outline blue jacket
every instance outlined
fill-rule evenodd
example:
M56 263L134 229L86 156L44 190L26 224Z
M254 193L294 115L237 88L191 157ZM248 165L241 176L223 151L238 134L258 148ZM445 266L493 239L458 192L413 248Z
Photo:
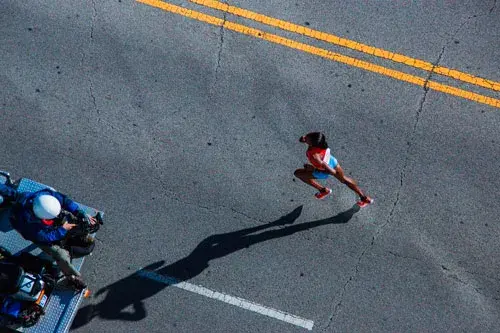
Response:
M57 242L61 240L66 236L67 232L62 226L47 226L35 215L32 208L35 197L40 194L48 194L54 196L60 203L62 208L74 214L80 213L78 204L77 204L69 198L61 193L48 189L41 190L36 192L30 192L20 193L16 191L8 186L0 184L0 194L7 199L15 201L13 212L13 219L11 219L12 227L18 231L24 238L35 243L42 244L49 244Z

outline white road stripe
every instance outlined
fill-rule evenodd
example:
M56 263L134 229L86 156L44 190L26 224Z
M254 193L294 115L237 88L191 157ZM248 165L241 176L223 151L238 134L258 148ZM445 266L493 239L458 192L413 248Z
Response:
M238 307L264 315L273 318L298 326L311 330L314 324L314 322L285 312L264 306L258 304L238 297L235 297L199 286L185 282L179 282L174 278L167 276L158 274L152 271L144 270L140 270L136 273L140 276L185 290L227 303Z

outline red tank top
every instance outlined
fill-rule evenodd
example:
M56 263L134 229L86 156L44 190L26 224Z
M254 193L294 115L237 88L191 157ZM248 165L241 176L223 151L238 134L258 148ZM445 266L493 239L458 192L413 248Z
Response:
M328 164L330 160L330 148L309 147L306 152L306 155L310 163L316 168L320 170L324 170L323 166L313 159L313 155L318 154L320 155L320 159Z

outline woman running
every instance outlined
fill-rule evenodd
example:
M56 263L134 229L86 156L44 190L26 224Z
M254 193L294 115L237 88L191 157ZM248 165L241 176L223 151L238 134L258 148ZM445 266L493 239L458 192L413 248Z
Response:
M316 181L318 179L326 179L331 175L338 179L341 183L345 184L361 198L357 203L360 207L364 207L373 202L373 199L363 193L352 178L345 176L344 172L335 158L331 154L324 134L319 132L312 132L300 137L299 141L307 144L308 148L306 154L310 164L304 164L304 168L298 169L294 172L295 176L307 184L319 190L314 196L318 199L322 199L330 194L332 191L331 189L323 186Z

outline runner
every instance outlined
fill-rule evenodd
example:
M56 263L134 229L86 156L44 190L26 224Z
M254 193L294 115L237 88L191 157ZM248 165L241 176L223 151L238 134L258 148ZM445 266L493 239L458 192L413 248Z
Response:
M295 176L307 184L319 190L314 196L318 199L323 199L333 191L329 188L323 186L316 181L318 179L326 179L331 175L338 179L341 183L345 184L361 198L357 203L361 208L371 204L374 200L363 193L352 178L345 176L344 172L335 158L331 154L324 134L319 132L312 132L300 137L299 141L307 144L308 148L306 154L310 164L304 164L304 168L298 169L294 172Z

